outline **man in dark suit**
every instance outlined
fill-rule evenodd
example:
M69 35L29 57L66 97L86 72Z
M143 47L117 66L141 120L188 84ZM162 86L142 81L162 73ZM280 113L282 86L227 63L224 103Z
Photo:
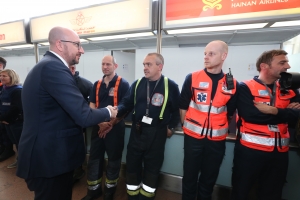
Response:
M24 115L24 123L22 135L19 144L18 166L17 175L25 180L29 189L35 192L35 200L72 200L72 183L73 171L83 163L85 156L85 150L84 139L82 133L82 127L92 126L116 116L117 110L110 106L100 109L92 109L90 108L77 87L74 79L68 67L79 62L80 57L84 52L77 34L72 30L60 27L55 27L50 30L48 39L50 44L50 49L41 60L29 73L23 85L22 100Z

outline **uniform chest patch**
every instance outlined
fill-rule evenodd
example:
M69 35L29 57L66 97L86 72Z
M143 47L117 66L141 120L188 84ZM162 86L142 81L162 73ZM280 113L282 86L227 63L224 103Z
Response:
M207 93L199 92L197 94L197 102L199 102L206 103L207 99Z
M162 94L156 93L152 96L152 97L151 101L152 105L157 106L161 106L162 105L164 100L164 96Z
M111 87L109 90L109 96L114 96L114 87Z
M267 90L258 90L259 95L262 96L268 96L269 94Z
M209 87L209 83L207 82L200 82L199 85L200 88L208 88Z

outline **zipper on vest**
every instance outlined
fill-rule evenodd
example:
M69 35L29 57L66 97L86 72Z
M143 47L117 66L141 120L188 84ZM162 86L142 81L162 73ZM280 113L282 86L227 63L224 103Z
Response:
M210 113L212 104L212 100L211 99L208 111L208 124L206 134L206 137L209 129L210 131ZM210 138L212 138L212 129L210 132Z

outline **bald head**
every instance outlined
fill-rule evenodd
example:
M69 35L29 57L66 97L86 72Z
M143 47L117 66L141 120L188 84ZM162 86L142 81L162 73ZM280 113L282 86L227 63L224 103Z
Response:
M204 65L208 72L215 74L220 73L222 69L223 64L227 56L228 52L228 47L226 43L222 41L218 40L216 40L207 44L206 48L205 46L204 57Z
M207 44L207 46L213 46L222 53L228 53L228 45L224 42L220 40L217 40L213 41Z
M72 30L67 28L61 27L55 27L51 29L49 33L48 40L50 44L50 46L51 48L51 45L55 45L56 41L61 40L69 40L69 38L73 36L78 37L78 35Z
M103 57L102 61L105 60L109 60L114 64L116 64L116 59L111 55L107 55Z
M55 27L50 30L48 38L50 45L49 49L57 54L63 58L67 63L67 65L71 65L78 64L81 54L84 54L84 51L82 45L81 47L80 39L76 32L70 29L62 27Z

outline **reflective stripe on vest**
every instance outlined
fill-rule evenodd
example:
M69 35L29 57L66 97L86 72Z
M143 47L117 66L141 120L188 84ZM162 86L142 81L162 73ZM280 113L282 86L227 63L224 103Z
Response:
M121 76L118 76L117 80L114 87L114 106L117 106L118 104L118 100L117 95L118 89L120 84ZM99 94L100 88L102 81L102 79L100 79L97 84L96 91L96 107L97 109L100 104L99 99Z
M183 129L184 133L188 135L197 139L201 139L207 137L208 139L216 141L225 140L228 133L227 104L230 99L236 92L236 81L234 78L234 83L235 87L231 90L227 90L225 76L218 80L215 95L213 100L211 99L211 95L213 84L212 79L208 76L204 70L200 70L192 73L191 78L191 88L192 96L185 117L183 125Z
M191 101L189 106L202 112L209 112L215 114L219 114L225 112L227 112L227 106L223 106L218 108L218 107L211 106L211 109L210 107L209 109L210 105L205 105L197 104L193 101Z
M288 151L289 147L289 139L288 124L284 123L276 124L272 125L264 124L254 124L247 121L242 117L241 118L240 134L241 138L240 143L245 146L253 149L265 151L270 152L274 150L275 146L279 152L284 152ZM250 90L251 94L256 102L265 103L271 103L271 98L269 94L273 92L270 88L266 88L266 86L254 80L250 80L244 82ZM274 102L274 106L278 108L286 108L290 102L290 99L295 96L295 93L291 90L284 94L280 93L280 86L278 82L275 82L276 86L272 102ZM273 126L277 128L272 129Z
M275 138L269 138L257 136L250 134L246 134L241 132L241 139L245 141L261 145L270 146L275 146ZM282 146L288 146L289 144L289 138L281 138L280 141L277 137L277 144L279 144L279 142L281 142Z
M216 129L211 129L203 128L199 126L197 126L191 123L186 120L184 122L184 127L200 135L202 132L202 130L205 134L207 131L208 130L212 131L212 137L218 137L226 135L228 131L228 128L220 129L214 130Z

